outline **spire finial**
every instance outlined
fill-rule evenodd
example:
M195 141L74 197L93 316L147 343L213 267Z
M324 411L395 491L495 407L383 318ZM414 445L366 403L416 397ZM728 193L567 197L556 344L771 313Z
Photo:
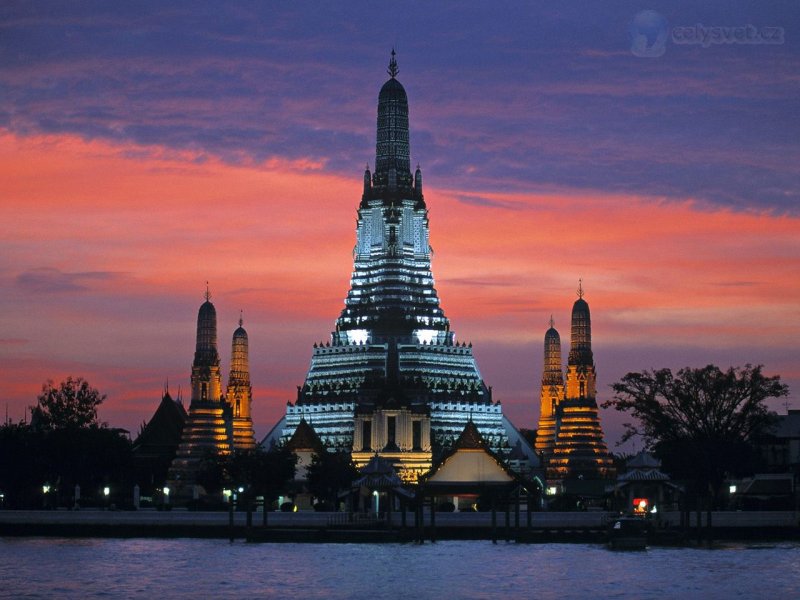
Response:
M205 297L206 301L210 301L210 296L209 283L210 282L206 281L206 290Z
M582 298L584 293L582 287L582 279L583 278L579 279L579 284L577 292L579 298Z
M243 325L243 311L244 310L240 309L240 313L239 326L242 327Z
M550 327L550 328L554 328L554 322L553 315L551 314L549 323Z
M393 80L399 72L399 69L397 65L396 57L396 53L394 48L392 48L391 57L387 72L391 77Z

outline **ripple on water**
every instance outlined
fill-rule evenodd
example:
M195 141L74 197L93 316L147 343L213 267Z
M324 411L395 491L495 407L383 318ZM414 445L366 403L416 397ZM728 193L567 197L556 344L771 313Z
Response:
M483 541L447 541L426 545L310 544L231 544L225 541L185 539L169 540L137 539L133 540L20 538L0 540L0 598L90 598L113 597L170 599L188 597L280 597L340 599L357 598L385 599L465 598L621 598L778 597L792 597L800 585L800 546L794 544L728 545L715 549L657 548L635 553L613 553L598 545L556 544L531 545L493 544Z

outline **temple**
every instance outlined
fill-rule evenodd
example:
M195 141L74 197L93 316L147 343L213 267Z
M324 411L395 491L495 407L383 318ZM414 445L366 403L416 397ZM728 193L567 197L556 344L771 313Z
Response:
M471 420L493 451L501 455L521 446L531 463L538 467L538 456L503 414L500 402L495 402L477 367L471 344L457 341L439 301L431 270L428 215L420 166L412 173L410 163L408 95L397 77L399 71L393 50L388 71L389 77L378 94L375 170L371 173L368 165L363 175L363 191L357 211L356 240L350 288L329 340L315 345L306 377L282 419L265 439L266 444L288 440L304 418L328 447L349 451L358 466L364 466L375 453L391 461L404 481L413 481L430 469L434 456L453 445Z
M201 460L209 454L226 455L235 450L247 450L255 447L255 440L250 412L251 394L248 361L248 339L240 317L239 328L234 332L232 347L232 363L226 397L222 392L220 359L217 347L217 314L207 289L204 303L200 307L197 320L196 348L191 373L191 400L180 442L167 479L173 489L194 485Z
M591 322L589 306L583 296L582 282L578 289L578 298L572 307L571 339L565 386L561 368L560 338L551 321L551 326L545 336L545 361L540 398L540 418L535 447L542 455L547 468L547 477L549 481L569 479L596 479L614 476L613 462L603 439L603 433L599 419L596 398L596 375L591 344Z
M256 444L251 413L252 390L250 382L249 363L248 334L243 327L243 320L240 314L239 326L234 332L232 342L231 363L226 398L232 412L232 444L234 449L254 449Z

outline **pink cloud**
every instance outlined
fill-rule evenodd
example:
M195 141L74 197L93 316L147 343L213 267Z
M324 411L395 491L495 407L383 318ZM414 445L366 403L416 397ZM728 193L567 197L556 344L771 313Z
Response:
M110 423L133 430L155 410L164 380L187 389L197 308L208 280L220 320L220 350L225 362L240 308L250 335L257 432L264 435L302 382L313 343L327 338L348 289L360 179L358 174L330 175L315 158L229 164L215 157L148 146L120 145L65 136L20 137L0 133L0 176L5 184L0 231L1 331L0 356L6 369L7 395L12 417L33 402L43 380L81 374L110 396L101 416ZM794 299L800 294L800 218L704 209L689 198L674 204L639 195L559 190L525 194L489 194L430 186L425 190L430 212L435 276L442 303L460 340L472 340L485 379L519 426L535 427L543 332L552 313L567 345L569 312L580 276L592 308L596 347L614 356L632 350L634 358L604 366L599 387L604 391L623 372L662 365L637 361L635 349L659 346L669 353L646 353L667 364L680 349L699 348L712 360L758 362L760 357L791 356L800 332L800 316ZM782 373L794 387L800 380L796 366L782 359L767 368ZM687 351L687 360L705 360ZM606 360L598 350L598 365Z

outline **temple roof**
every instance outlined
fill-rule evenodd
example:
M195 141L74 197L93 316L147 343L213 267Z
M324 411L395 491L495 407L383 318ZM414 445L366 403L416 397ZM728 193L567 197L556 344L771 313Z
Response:
M642 451L626 462L626 466L630 469L636 468L657 469L661 467L661 461L647 451Z
M487 446L477 427L473 421L470 419L459 437L456 441L453 446L454 449L486 449Z
M304 418L301 418L296 430L290 439L287 443L287 448L292 451L301 450L312 450L316 451L324 449L324 445L314 429Z
M182 404L172 399L169 393L165 392L161 402L150 420L144 427L132 445L135 453L146 452L155 448L172 446L177 447L180 442L182 431L187 419L187 414Z

